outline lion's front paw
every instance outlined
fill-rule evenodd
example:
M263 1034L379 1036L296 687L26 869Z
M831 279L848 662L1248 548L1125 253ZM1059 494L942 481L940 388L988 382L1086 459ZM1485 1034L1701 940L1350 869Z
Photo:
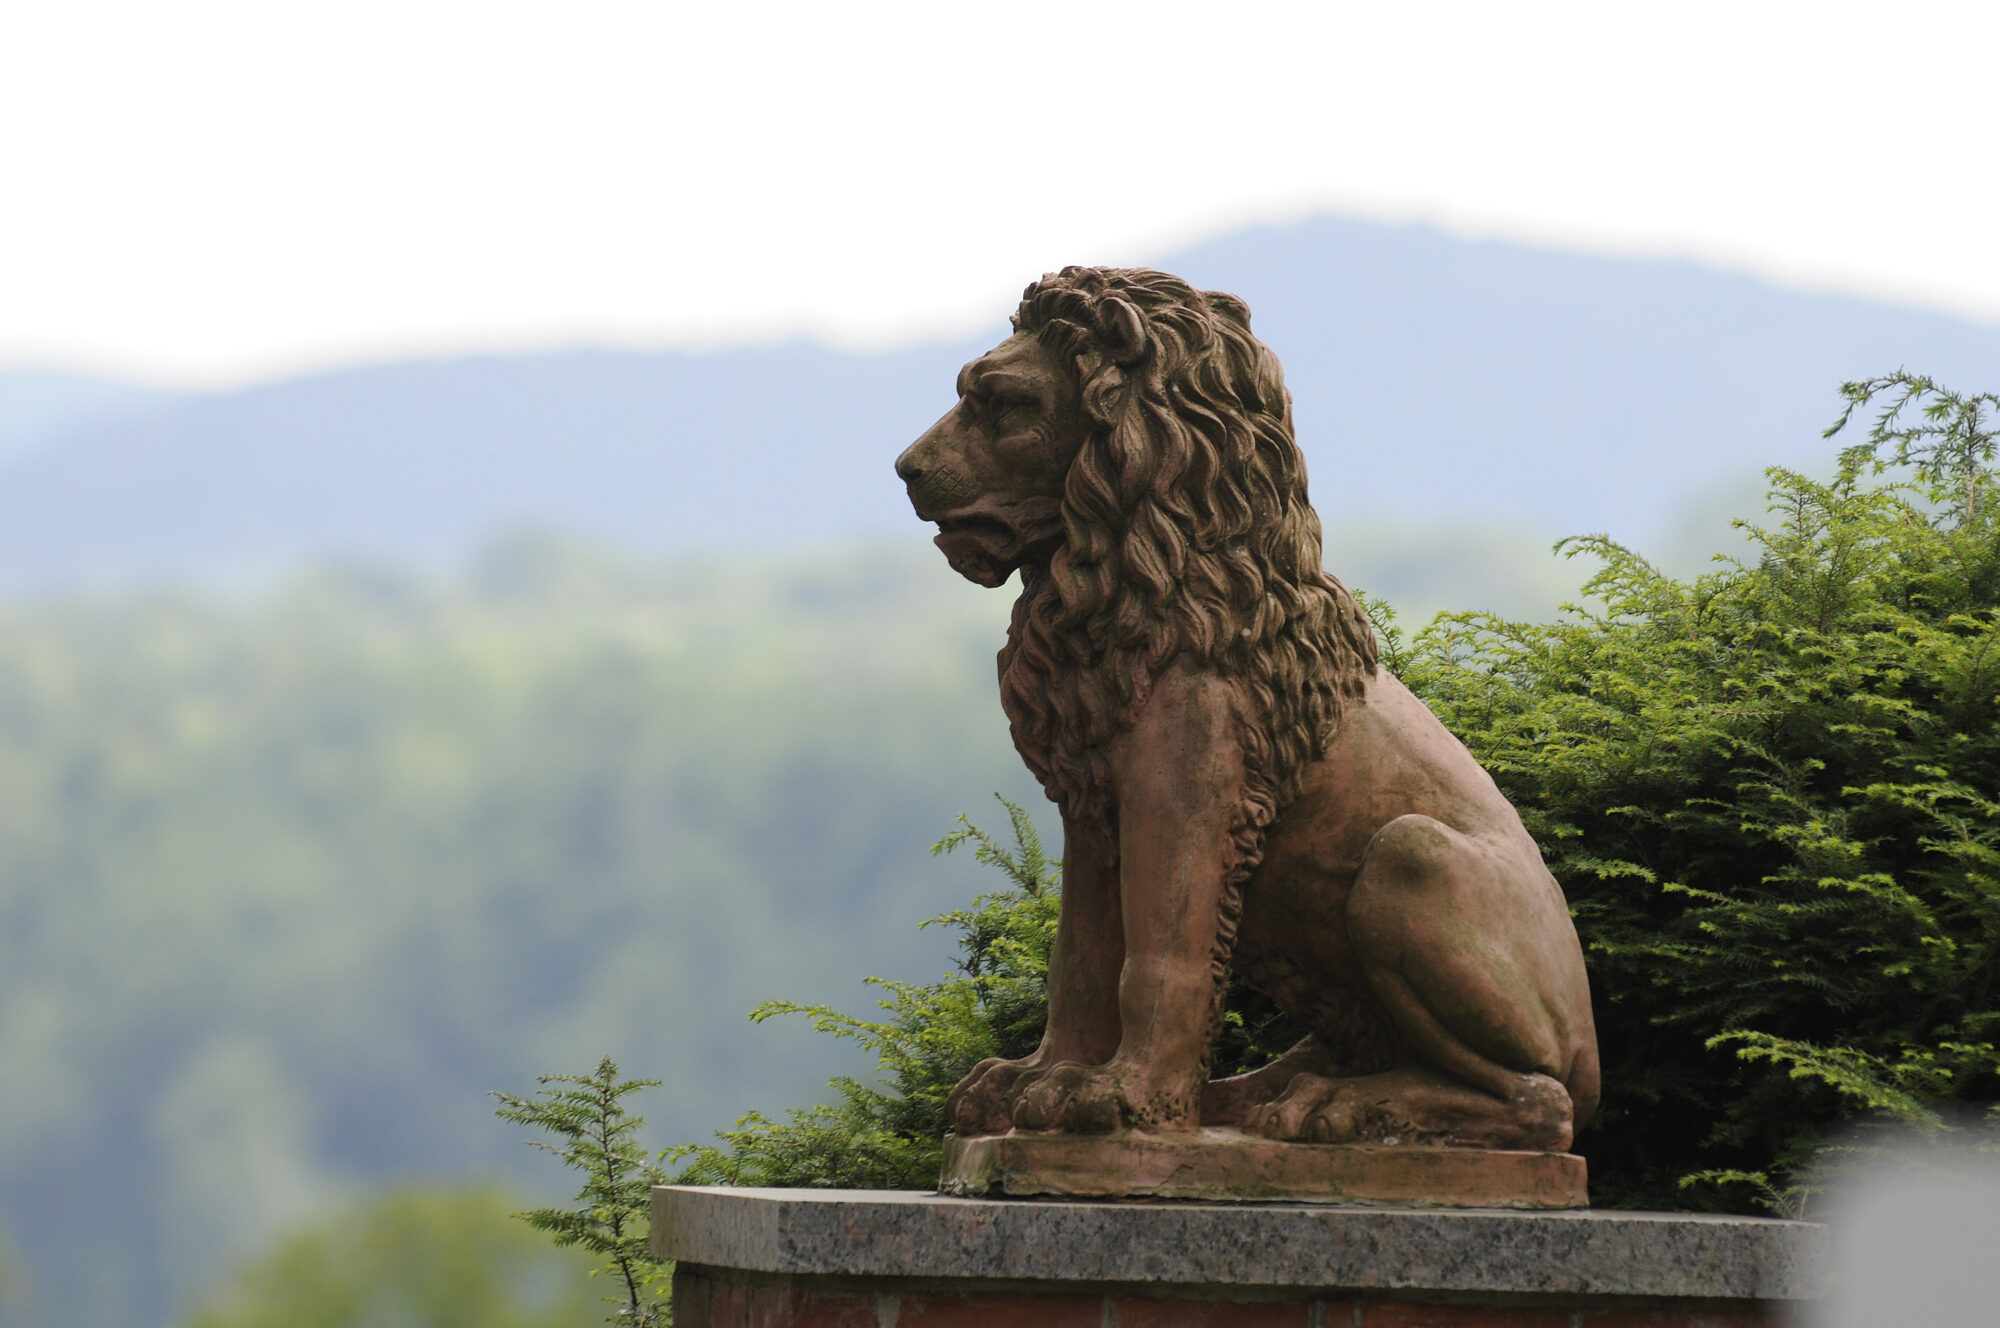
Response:
M1039 1068L1032 1057L1020 1060L989 1058L978 1063L954 1089L947 1099L945 1113L951 1128L963 1136L1006 1133L1014 1125L1009 1112L1020 1080Z
M1068 1063L1056 1066L1021 1091L1013 1105L1013 1120L1022 1129L1106 1134L1126 1123L1132 1109L1118 1079L1105 1068Z
M1114 1062L1101 1067L1070 1063L1057 1065L1027 1084L1013 1102L1012 1119L1021 1129L1093 1134L1109 1133L1123 1128L1166 1129L1190 1126L1194 1122L1196 1094L1162 1092L1157 1083Z

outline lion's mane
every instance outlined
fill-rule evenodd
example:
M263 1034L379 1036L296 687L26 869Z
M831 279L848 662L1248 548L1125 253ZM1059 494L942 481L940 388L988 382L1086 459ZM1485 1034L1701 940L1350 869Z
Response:
M1117 844L1105 744L1131 722L1160 673L1181 656L1218 673L1238 688L1247 779L1235 817L1221 964L1226 962L1242 885L1261 856L1264 831L1295 796L1304 769L1322 755L1346 699L1357 695L1377 664L1372 633L1355 600L1321 566L1321 526L1310 504L1278 358L1250 332L1248 307L1233 295L1203 291L1155 270L1069 267L1027 287L1013 323L1075 368L1085 403L1098 402L1105 422L1092 430L1069 470L1062 508L1062 539L1046 562L1028 561L1000 668L1002 697L1017 747L1074 829L1106 860Z

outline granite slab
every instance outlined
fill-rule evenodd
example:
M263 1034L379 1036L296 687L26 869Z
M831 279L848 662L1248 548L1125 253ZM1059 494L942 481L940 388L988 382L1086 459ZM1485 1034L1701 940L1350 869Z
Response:
M1825 1277L1827 1233L1820 1225L1745 1217L1594 1210L1427 1209L1279 1203L993 1199L894 1191L793 1190L664 1186L653 1192L652 1245L656 1255L685 1263L779 1275L1052 1283L1344 1289L1358 1291L1661 1298L1775 1302L1817 1300Z

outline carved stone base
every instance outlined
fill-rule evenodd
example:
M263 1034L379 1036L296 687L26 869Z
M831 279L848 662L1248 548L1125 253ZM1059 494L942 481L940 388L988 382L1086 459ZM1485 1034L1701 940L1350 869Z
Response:
M1573 1154L1409 1146L1335 1145L1275 1141L1233 1130L1205 1129L1185 1134L1088 1136L1032 1133L946 1138L940 1192L951 1195L1116 1197L1348 1203L1476 1208L1570 1209L1588 1207L1585 1160Z

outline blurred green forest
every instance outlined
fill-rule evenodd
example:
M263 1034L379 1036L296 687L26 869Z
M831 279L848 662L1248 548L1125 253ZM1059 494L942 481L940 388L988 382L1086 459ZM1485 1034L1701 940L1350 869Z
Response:
M234 601L164 591L116 600L0 608L0 1055L8 1080L0 1128L0 1223L12 1252L4 1322L8 1325L164 1324L239 1259L382 1181L461 1184L515 1174L524 1193L558 1184L490 1113L486 1090L606 1053L669 1081L649 1110L663 1137L699 1138L753 1106L808 1099L844 1061L800 1030L751 1028L743 1016L760 999L844 997L869 972L934 972L946 946L910 925L976 890L971 864L934 864L925 850L955 814L999 789L1037 798L1010 747L991 681L1007 603L952 578L933 557L868 555L648 569L526 539L494 550L449 584L366 570L320 574Z
M927 853L961 811L987 809L996 790L1054 820L1011 748L992 677L1010 598L962 583L926 545L651 565L525 535L498 544L451 576L352 565L238 593L168 589L0 603L0 1058L7 1089L0 1133L0 1323L10 1328L148 1327L183 1321L240 1267L396 1188L509 1187L523 1205L558 1198L561 1182L490 1113L486 1091L611 1054L634 1073L665 1079L647 1103L650 1139L700 1141L746 1112L812 1101L858 1057L788 1020L753 1028L744 1016L761 1001L849 1002L867 974L929 980L948 964L950 938L914 926L985 889L977 864ZM1471 602L1514 613L1552 609L1566 572L1537 540L1369 536L1329 559L1351 581L1379 583L1415 609Z
M503 1197L485 1190L435 1192L393 1191L358 1206L337 1210L282 1237L266 1254L213 1289L188 1322L188 1328L353 1328L357 1325L407 1326L411 1328L582 1328L601 1319L600 1287L591 1281L588 1258L576 1250L558 1250L516 1218Z

